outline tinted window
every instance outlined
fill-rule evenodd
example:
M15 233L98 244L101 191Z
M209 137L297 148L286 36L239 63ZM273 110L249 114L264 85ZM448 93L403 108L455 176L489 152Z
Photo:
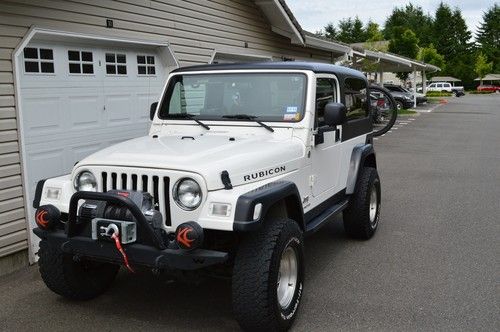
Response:
M347 120L353 120L363 118L367 116L369 111L368 107L367 98L367 86L366 81L356 78L346 78L344 82L345 82L345 105L347 109Z

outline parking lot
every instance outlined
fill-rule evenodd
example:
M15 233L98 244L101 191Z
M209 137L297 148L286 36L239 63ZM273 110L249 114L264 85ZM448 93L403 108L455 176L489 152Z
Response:
M339 220L333 221L321 231L306 240L307 271L305 291L300 314L294 326L294 331L371 330L458 330L491 331L500 329L500 310L498 286L500 248L498 244L500 181L500 94L457 98L431 111L400 119L397 128L375 142L383 196L380 228L374 238L367 242L354 241L347 237ZM166 330L170 331L197 330L212 331L237 330L238 326L231 316L230 283L223 280L207 282L197 286L170 282L148 275L134 277L122 272L110 291L96 300L78 303L62 299L49 291L40 279L37 268L33 267L0 278L0 331L61 330Z

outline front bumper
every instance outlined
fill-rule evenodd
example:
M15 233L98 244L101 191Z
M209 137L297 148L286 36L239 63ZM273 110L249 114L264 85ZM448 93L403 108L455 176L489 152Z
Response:
M191 251L187 251L180 249L159 249L152 246L135 243L122 245L126 253L132 266L137 265L156 269L185 270L194 270L217 264L224 263L228 258L228 254L224 252L202 249L196 249ZM68 237L64 231L60 230L43 230L36 227L33 231L37 236L54 244L59 246L63 252L70 255L98 261L122 264L124 260L112 242L98 241L92 239L84 236L78 236Z

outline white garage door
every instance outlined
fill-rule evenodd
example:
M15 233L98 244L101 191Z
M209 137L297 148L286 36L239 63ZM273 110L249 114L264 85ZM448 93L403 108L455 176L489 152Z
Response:
M36 185L39 180L69 173L75 163L93 152L120 141L147 134L149 125L149 105L157 100L167 74L164 66L154 48L144 49L129 47L110 47L62 43L38 42L29 44L24 50L20 60L23 68L20 74L22 127L25 169L28 188L28 201L32 201Z

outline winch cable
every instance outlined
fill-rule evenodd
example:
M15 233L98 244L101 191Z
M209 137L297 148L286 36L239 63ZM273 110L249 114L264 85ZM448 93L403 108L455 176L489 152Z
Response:
M112 231L111 239L113 239L115 244L115 246L117 249L121 254L123 258L125 267L127 268L129 272L134 273L136 273L135 272L130 265L128 259L128 257L122 246L119 236L119 231L115 229L110 229L110 231Z

